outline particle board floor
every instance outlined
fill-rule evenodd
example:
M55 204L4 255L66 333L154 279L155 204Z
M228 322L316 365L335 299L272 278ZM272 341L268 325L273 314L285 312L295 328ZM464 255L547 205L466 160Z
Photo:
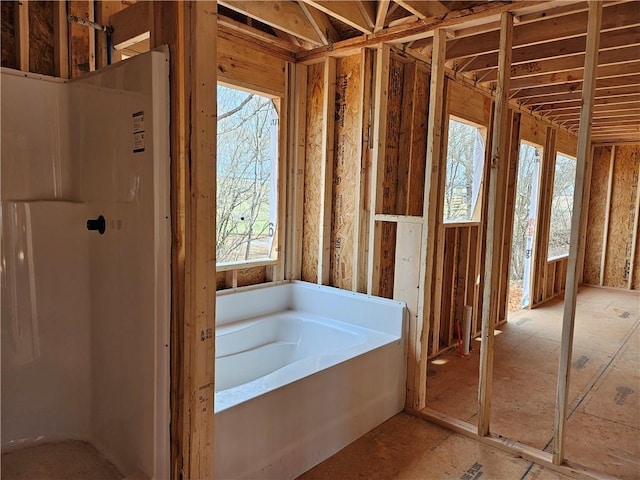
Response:
M118 480L123 478L115 466L107 460L92 446L86 442L69 440L69 441L47 443L2 454L1 462L1 479L8 480Z
M640 294L586 287L581 289L578 298L571 373L569 418L566 435L566 457L573 463L623 479L640 479ZM399 414L302 476L303 480L338 478L343 479L477 479L479 471L485 479L541 479L566 478L558 473L506 454L408 415ZM557 375L563 308L561 300L536 309L512 314L495 339L494 372L491 426L493 432L548 451L552 441ZM480 343L474 340L474 349L470 356L462 358L453 350L428 363L427 406L450 416L475 424L477 419L477 392Z

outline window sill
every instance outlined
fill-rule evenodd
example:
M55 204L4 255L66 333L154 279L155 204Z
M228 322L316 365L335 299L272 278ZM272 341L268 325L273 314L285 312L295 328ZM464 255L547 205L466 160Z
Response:
M276 259L270 259L262 258L264 259L259 259L243 261L216 263L216 272L221 272L244 269L253 268L276 265L279 261Z

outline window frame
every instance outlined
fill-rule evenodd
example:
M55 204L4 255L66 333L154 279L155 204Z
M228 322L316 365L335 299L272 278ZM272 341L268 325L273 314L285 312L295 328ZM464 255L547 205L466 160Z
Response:
M549 218L549 225L547 242L545 255L547 263L549 263L567 258L569 255L570 243L571 227L569 230L569 248L566 253L563 253L558 255L550 256L549 254L551 235L551 231L553 224L552 220L553 202L555 190L555 185L557 161L559 156L565 157L574 161L577 170L577 158L560 150L555 150L553 172L553 183L551 191ZM573 198L575 198L575 193L572 199L571 214L570 222L573 215ZM575 169L574 171L574 189L575 187Z
M270 173L276 175L275 183L275 201L276 219L270 257L264 257L246 260L238 260L219 262L216 253L216 272L230 272L240 270L263 267L272 267L276 268L284 263L283 241L285 206L286 199L284 194L285 156L284 146L286 129L283 109L286 99L280 96L255 88L250 88L231 82L218 79L216 87L220 86L235 90L254 94L271 99L278 116L278 123L276 159L276 165ZM216 140L216 170L218 163L217 144ZM216 202L216 217L217 215L217 200ZM216 171L216 184L218 183Z
M441 200L442 202L442 212L440 220L445 226L450 227L477 225L482 223L482 216L484 201L484 194L486 177L487 155L488 127L458 115L452 113L448 113L446 119L445 141L446 145L444 151L444 169ZM476 128L481 134L484 144L484 149L482 157L481 173L477 196L470 219L453 219L449 220L445 219L445 205L446 187L448 167L449 139L450 124L451 120Z

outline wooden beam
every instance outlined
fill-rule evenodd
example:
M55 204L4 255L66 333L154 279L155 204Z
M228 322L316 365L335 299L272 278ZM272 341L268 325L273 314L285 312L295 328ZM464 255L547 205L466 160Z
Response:
M630 269L627 287L631 290L633 287L633 282L636 272L634 267L636 250L638 247L638 227L640 223L640 182L636 179L636 194L632 235L632 244L629 258L630 260Z
M299 5L302 10L315 30L318 36L322 41L323 45L328 45L340 39L340 36L326 14L309 5L305 4L304 2L300 2Z
M190 61L191 83L188 87L190 92L189 154L190 174L188 204L186 211L186 262L187 294L185 320L189 326L190 366L189 389L185 392L189 399L189 458L186 478L213 478L214 397L215 338L216 230L216 152L217 110L216 96L217 90L216 68L210 68L211 52L216 44L217 32L217 10L215 1L197 1L190 3L189 32L191 36L191 50Z
M69 41L67 13L67 5L66 1L61 1L55 3L54 10L54 51L55 75L62 78L69 78Z
M628 95L612 97L596 98L594 104L598 106L608 105L631 104L637 105L640 100L640 94L630 94ZM581 106L581 100L573 100L569 101L549 103L535 108L536 113L546 113L546 112L561 108L572 108Z
M288 279L301 279L303 226L304 187L306 126L307 84L307 65L296 65L293 69L293 81L290 89L289 100L292 110L294 121L290 123L290 151L289 160L291 166L288 170L289 174L290 191L288 203L289 211L287 251L287 263L286 270Z
M384 29L371 35L366 35L334 43L332 50L327 47L320 47L314 50L303 52L296 54L296 59L306 63L315 61L328 55L342 55L356 52L363 48L376 46L383 43L404 43L433 36L434 29L450 27L470 21L474 21L515 9L534 5L538 2L526 0L515 2L498 0L483 4L449 12L446 16L416 21ZM334 2L338 4L347 2Z
M575 82L583 79L584 69L581 68L573 70L533 76L514 79L511 83L511 89L515 90L553 84L559 84L569 82ZM609 77L613 77L636 74L640 73L640 60L620 64L608 65L597 67L596 75L598 79Z
M519 90L510 97L515 99L537 97L549 95L566 94L572 94L582 91L582 80L564 84L558 84ZM602 78L597 79L596 84L596 99L598 95L598 90L602 91L606 89L617 89L622 87L635 86L640 83L640 74L633 74L616 77Z
M296 2L286 1L275 1L261 2L229 0L221 0L219 3L224 6L238 12L295 36L305 40L315 45L321 45L322 41L302 10Z
M360 7L354 2L315 0L301 0L316 8L365 34L369 34L373 33L373 25L371 20L364 15Z
M513 52L513 64L528 63L579 54L583 54L585 50L585 36L557 40L516 48ZM601 33L601 49L618 48L622 45L640 45L640 27L636 26L627 28ZM498 52L492 52L486 54L470 56L459 72L480 71L497 67Z
M29 72L29 5L28 0L21 0L17 2L15 10L16 17L15 22L16 32L15 30L16 50L16 64L21 71Z
M219 31L234 31L258 40L261 42L262 46L270 50L274 50L281 55L285 52L296 52L301 50L301 47L295 45L288 40L284 40L258 29L224 16L220 15L218 21Z
M170 354L171 373L170 384L171 425L170 429L171 447L171 478L179 478L184 469L184 464L188 462L190 452L189 433L190 424L188 420L190 403L186 394L189 390L189 330L185 321L185 298L186 294L185 261L185 239L186 231L185 222L187 197L187 163L186 158L188 147L186 136L187 89L189 70L187 66L190 36L185 34L189 27L185 25L186 2L175 2L155 1L153 5L152 42L151 46L155 48L164 44L169 45L170 57L169 65L170 89L170 158L172 235L171 258L171 301Z
M371 295L377 295L379 288L380 266L379 258L380 240L380 224L376 222L375 217L379 210L381 214L383 196L377 194L383 179L387 124L386 118L387 114L387 104L389 85L390 46L382 44L377 50L375 66L375 83L374 102L375 108L373 122L373 147L369 187L370 196L368 253L367 262L367 293Z
M449 13L449 9L439 1L435 0L426 1L414 0L393 0L399 5L421 19L443 16Z
M615 144L611 150L611 155L609 161L609 168L607 186L607 191L605 205L605 216L603 224L603 231L602 248L600 270L599 284L604 286L604 275L606 260L607 241L609 236L609 223L611 207L611 198L613 182L613 174L615 159Z
M386 19L390 4L390 0L379 0L376 13L376 18L374 28L374 33L379 31L384 28Z
M356 197L353 225L354 231L353 235L352 286L352 291L361 292L366 292L366 258L365 254L367 243L366 236L368 232L368 213L367 209L368 199L366 195L368 152L368 130L370 97L371 93L371 56L369 51L363 50L360 55L361 75L358 94L358 108L359 114L357 131L362 132L362 138L358 145L356 154L359 161L359 169L355 185Z
M143 40L149 38L151 27L150 23L151 19L150 14L150 3L145 1L134 3L126 8L115 13L109 17L109 24L113 27L112 42L115 49L119 50Z
M584 53L568 56L528 62L512 66L511 73L512 79L543 74L556 73L570 70L579 69L584 67ZM638 45L626 45L620 48L602 51L599 56L599 66L611 65L635 61L638 59ZM495 81L498 70L492 69L488 74L482 77L483 82ZM479 70L475 72L481 76L486 70Z
M70 77L75 78L91 71L95 69L95 53L92 49L94 46L94 31L85 26L74 23L69 24L69 43ZM82 19L93 21L93 1L75 0L68 1L68 13Z
M499 59L498 66L499 72L495 100L491 149L492 149L488 192L486 242L482 319L482 342L480 354L480 376L478 392L478 435L489 435L490 426L493 359L494 331L496 319L491 317L491 313L498 310L494 307L496 300L498 273L496 267L499 260L499 250L500 240L497 227L500 223L496 215L498 182L501 174L499 167L501 156L508 155L508 151L503 151L504 139L507 134L506 129L508 113L508 97L511 62L511 54L513 38L513 16L509 13L502 13L501 20Z
M432 304L433 277L432 272L435 261L436 231L439 221L437 217L438 193L438 182L443 154L443 124L445 108L445 55L447 38L445 30L439 29L434 32L433 49L429 95L429 107L427 125L427 145L423 202L423 215L420 263L418 309L415 324L409 326L409 361L407 379L407 407L419 410L426 406L426 393L427 385L426 366Z
M574 37L584 36L585 32L584 26L587 22L588 12L579 12L563 16L517 26L514 30L513 46L515 47ZM451 43L447 50L447 59L477 55L498 50L499 31L493 31L470 37L467 37ZM617 29L622 25L627 26L634 26L640 24L640 19L637 14L637 6L633 1L606 6L601 27L602 31Z
M538 96L530 98L525 98L519 101L521 105L529 107L537 105L552 104L557 104L580 101L582 89L575 92ZM626 86L615 88L611 88L595 89L595 98L596 102L604 99L621 98L636 94L638 90L637 86L632 85Z
M586 55L584 73L583 102L577 149L577 159L570 244L566 281L561 348L559 364L554 428L553 461L556 465L564 462L564 437L569 405L569 390L577 291L577 260L580 247L580 235L582 216L582 208L586 163L591 147L591 120L593 109L600 34L603 15L603 6L601 2L589 2L587 30Z
M334 147L335 131L334 127L335 121L336 62L335 58L328 57L325 59L324 78L323 117L322 146L322 160L320 198L319 252L318 261L318 284L330 285L330 253L333 179Z

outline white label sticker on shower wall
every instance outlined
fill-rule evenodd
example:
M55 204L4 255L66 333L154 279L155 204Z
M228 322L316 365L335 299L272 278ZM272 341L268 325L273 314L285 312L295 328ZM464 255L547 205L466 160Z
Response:
M145 148L145 141L144 114L143 110L132 114L133 126L133 152L135 153L144 152Z

